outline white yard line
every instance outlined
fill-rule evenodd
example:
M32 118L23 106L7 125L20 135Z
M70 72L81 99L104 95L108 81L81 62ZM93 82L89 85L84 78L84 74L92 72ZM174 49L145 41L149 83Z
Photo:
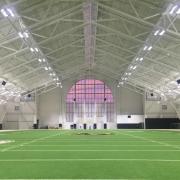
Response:
M3 144L8 144L13 142L15 141L7 140L0 140L0 145Z
M94 178L92 179L2 179L5 180L145 180L147 179L138 178L134 178L128 179L130 178L126 179L128 178L122 179L117 178L119 179L98 179Z
M180 152L180 150L128 150L130 149L122 150L102 150L104 149L100 150L68 150L70 149L62 150L44 150L46 149L40 150L36 150L38 149L32 150L22 150L16 149L18 150L8 150L9 153L9 151L14 152Z
M131 161L129 162L136 161L153 162L180 162L180 159L124 159L126 158L118 159L120 158L116 159L102 159L104 158L100 159L96 158L97 159L84 159L86 158L82 159L44 159L38 158L40 159L0 159L0 162L53 162L70 161Z
M83 140L84 141L78 140L64 140L58 139L60 140L45 141L48 143L49 142L54 143L52 142L56 143L60 142L58 143L67 142L82 142L80 143L84 142L87 143L92 142L101 143L105 143L109 142L112 143L112 142L116 143L120 142L118 143L129 142L147 142L147 140L140 140L138 141L130 140L131 141L127 140L119 141L120 140L115 141L111 140L113 141L109 140L102 140L104 141L98 140L85 140L87 141ZM39 140L40 142L44 140Z
M29 146L27 147L31 146L34 147L32 146L39 147L44 146L44 147L48 146L46 147L54 147L58 146L63 147L63 146L67 147L71 146L69 147L73 146L71 147L77 147L75 146L79 147L83 146L81 147L87 147L85 146L90 147L88 146L95 147L110 147L110 146L114 147L119 146L117 147L121 146L126 147L127 145L127 147L131 146L129 147L133 146L132 147L136 146L140 146L145 147L143 146L147 147L145 146L149 147L153 146L151 147L157 147L155 146L160 147L165 145L159 145L161 144L155 145L137 145L139 144L133 145L128 145L130 144L126 145L121 145L123 144L115 145L110 145L112 144L108 145L102 145L96 144L98 145L91 145L93 144L89 145L88 144L82 145L59 145L61 144L53 145L41 144L37 145L31 144L26 146Z
M20 131L24 131L22 130L0 130L0 133L7 132Z
M180 147L175 145L172 145L168 143L160 142L156 140L151 139L142 137L136 135L128 134L123 132L122 134L121 132L121 134L131 137L138 139L140 139L144 140L148 142L156 143L167 147L168 146L173 148L178 149L180 150Z
M13 149L19 148L19 147L27 145L38 141L41 140L47 139L47 138L56 136L60 134L59 132L58 134L54 134L49 136L39 138L31 140L31 141L23 143L17 145L11 146L7 148L2 149L1 152L3 152Z

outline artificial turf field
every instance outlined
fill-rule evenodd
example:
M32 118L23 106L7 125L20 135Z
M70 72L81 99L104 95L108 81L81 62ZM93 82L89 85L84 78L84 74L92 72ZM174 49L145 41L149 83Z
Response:
M180 180L180 132L172 131L153 131L133 130L105 131L73 131L51 130L36 130L32 131L0 132L0 140L10 140L15 141L9 144L0 144L0 179L104 179L145 179ZM81 134L81 132L89 133L90 135Z

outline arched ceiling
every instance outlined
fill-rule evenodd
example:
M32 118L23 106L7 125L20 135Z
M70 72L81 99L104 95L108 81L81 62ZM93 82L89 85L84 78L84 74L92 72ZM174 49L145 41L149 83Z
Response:
M113 81L122 82L126 76L138 55L147 42L152 39L152 49L143 58L143 62L137 64L137 67L125 81L125 83L141 90L146 89L153 89L164 93L166 87L174 91L176 87L175 82L179 76L180 62L179 58L180 42L180 16L177 14L169 14L175 4L179 5L179 1L157 0L58 0L1 0L0 7L5 10L10 9L14 14L14 18L9 13L7 18L1 14L0 17L0 77L5 79L27 90L38 88L53 83L53 77L49 75L51 71L56 73L56 75L61 81L79 76L88 71L100 78L107 78ZM158 28L165 28L165 33L161 36L153 37L153 33ZM28 32L29 38L21 38L18 32ZM39 48L39 52L31 52L30 47ZM39 58L46 59L46 65L38 61ZM49 71L44 69L47 65L53 69Z

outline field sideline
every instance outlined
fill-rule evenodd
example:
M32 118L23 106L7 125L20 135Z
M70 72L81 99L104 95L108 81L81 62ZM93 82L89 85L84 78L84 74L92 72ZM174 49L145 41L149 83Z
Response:
M91 180L89 179L104 180L116 179L123 180L147 179L176 180L180 179L180 175L179 171L180 167L180 132L176 131L155 131L133 130L120 130L111 131L107 130L85 131L40 130L26 131L18 131L0 132L0 141L11 141L11 143L4 144L0 144L0 179L25 179L57 179L61 180L80 179Z

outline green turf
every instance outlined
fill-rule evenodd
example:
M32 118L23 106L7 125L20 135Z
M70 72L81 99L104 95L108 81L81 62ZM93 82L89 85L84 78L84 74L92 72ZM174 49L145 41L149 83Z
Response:
M104 131L73 131L51 130L35 130L33 131L0 132L0 140L12 140L12 143L0 145L0 179L145 179L180 180L180 175L179 171L180 167L180 132L168 131L152 131L134 130ZM89 134L80 134L85 132Z

